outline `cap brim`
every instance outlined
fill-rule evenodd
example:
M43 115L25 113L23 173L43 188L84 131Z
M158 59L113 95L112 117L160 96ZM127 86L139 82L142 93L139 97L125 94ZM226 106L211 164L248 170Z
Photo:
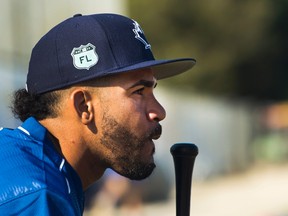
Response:
M117 74L117 73L133 71L145 68L151 68L154 72L156 80L157 79L163 79L180 74L187 71L193 67L196 63L196 60L191 58L179 58L181 59L165 60L155 60L147 61L135 64L119 69L113 70L105 74Z
M158 80L168 78L182 73L187 71L193 67L196 63L196 60L192 59L174 59L176 60L171 60L165 61L151 67L153 70L155 74L155 76Z

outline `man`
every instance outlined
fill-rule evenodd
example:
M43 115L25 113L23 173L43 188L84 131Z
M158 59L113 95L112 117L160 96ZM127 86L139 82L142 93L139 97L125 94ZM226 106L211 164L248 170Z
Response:
M22 125L15 129L1 129L0 134L0 159L2 163L0 170L0 215L83 215L83 191L103 175L104 171L109 168L128 178L136 180L143 179L150 175L155 166L153 156L155 149L153 141L161 136L161 126L159 122L165 118L165 110L158 102L154 96L153 92L158 80L181 73L191 68L195 63L194 59L155 60L151 50L151 46L146 39L141 28L137 22L121 15L111 14L98 14L86 16L77 15L60 23L43 36L33 49L29 65L26 87L15 92L12 110L16 117L23 121Z

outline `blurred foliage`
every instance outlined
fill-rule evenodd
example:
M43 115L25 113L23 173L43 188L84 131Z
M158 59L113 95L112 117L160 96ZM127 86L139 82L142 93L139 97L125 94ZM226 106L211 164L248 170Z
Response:
M165 84L174 85L195 91L232 97L242 97L260 100L280 100L288 98L288 85L284 82L288 80L287 68L288 28L288 0L282 0L176 0L169 0L155 1L149 0L141 1L129 0L129 15L141 24L150 43L156 58L193 57L197 60L196 66L188 73L166 80Z

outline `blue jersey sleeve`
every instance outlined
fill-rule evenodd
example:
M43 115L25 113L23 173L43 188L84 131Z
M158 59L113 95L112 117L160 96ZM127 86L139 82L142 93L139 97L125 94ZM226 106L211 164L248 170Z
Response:
M82 213L77 212L73 209L69 199L54 192L48 191L44 189L33 193L24 195L24 196L14 199L0 205L0 215L11 216L32 216L36 215L47 216L80 216Z

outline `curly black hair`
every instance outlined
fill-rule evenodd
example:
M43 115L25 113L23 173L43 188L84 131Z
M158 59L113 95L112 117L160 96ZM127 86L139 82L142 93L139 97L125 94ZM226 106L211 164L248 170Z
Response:
M34 117L37 121L42 120L48 118L56 118L58 115L59 106L65 91L72 86L68 86L68 87L41 94L32 94L28 93L26 89L20 89L14 92L11 107L10 107L15 118L19 119L23 122L30 117ZM107 76L103 77L84 81L74 85L75 86L84 86L91 89L92 91L97 92L97 87L101 87L110 85L111 77L113 76Z
M46 118L52 118L57 117L57 110L56 108L61 96L59 92L55 92L55 91L42 94L34 95L30 94L25 90L27 89L20 89L16 91L15 90L13 97L11 109L14 116L14 117L20 119L23 123L27 118L32 117L36 118L38 120L42 120Z

